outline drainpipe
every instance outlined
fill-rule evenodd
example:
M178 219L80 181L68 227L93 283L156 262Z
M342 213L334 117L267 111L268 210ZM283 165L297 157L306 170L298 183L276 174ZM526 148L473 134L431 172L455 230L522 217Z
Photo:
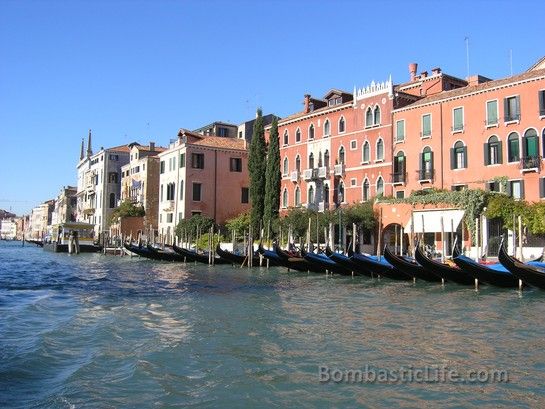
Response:
M440 110L440 149L441 155L440 159L441 173L441 181L440 188L444 190L444 168L443 157L444 159L443 150L443 113L442 104L439 104Z
M213 218L215 223L216 221L217 193L217 150L214 150L215 161L214 162L214 209L214 214Z

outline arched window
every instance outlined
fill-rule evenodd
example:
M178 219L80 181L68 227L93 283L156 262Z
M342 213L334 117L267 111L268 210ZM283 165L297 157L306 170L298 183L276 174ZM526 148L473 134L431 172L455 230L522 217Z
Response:
M329 186L328 184L324 184L323 193L324 196L323 197L324 203L329 203Z
M373 115L373 121L374 125L379 125L380 123L380 109L378 105L377 105L374 110Z
M300 157L298 154L296 157L295 167L297 171L297 172L301 172L301 162Z
M284 133L283 138L283 145L288 145L289 139L288 132L287 129Z
M319 151L318 160L318 167L322 167L323 165L323 160L322 153L323 152Z
M383 180L381 176L379 176L376 183L376 195L379 196L383 196L384 194L384 184Z
M344 164L345 158L345 153L344 148L345 147L341 146L338 152L339 161L338 159L339 164Z
M283 190L282 199L282 206L283 208L287 208L288 206L288 194L287 189L285 189Z
M324 165L325 167L329 167L329 160L330 160L329 156L329 152L327 149L324 153Z
M340 133L345 132L345 121L344 117L339 118L338 131Z
M376 147L376 160L383 160L384 158L384 143L382 139L378 139Z
M365 125L367 127L371 127L373 124L373 112L371 107L369 107L366 112Z
M330 124L329 120L327 120L324 122L323 135L324 137L330 136Z
M338 186L337 203L339 204L343 203L345 199L344 196L345 190L343 181L340 181L340 182Z
M369 182L367 178L366 178L363 183L362 190L362 200L365 201L369 201L370 196L369 195Z
M393 183L404 183L405 181L406 165L405 160L405 156L403 151L399 151L394 158L394 166Z
M288 175L289 171L289 164L288 159L286 156L283 161L283 175L286 176Z
M485 153L484 161L485 165L489 165L500 164L502 163L502 146L501 142L497 136L493 135L488 140L484 147L484 155Z
M362 152L362 160L364 163L368 163L370 160L370 145L368 141L365 141L363 145Z
M539 152L539 139L537 133L535 129L531 128L526 131L523 138L523 168L526 169L537 168L541 165L540 161Z
M301 203L301 198L300 189L298 185L295 189L295 207L300 207Z
M299 128L297 128L295 138L295 142L297 143L301 142L301 132Z
M420 155L419 180L429 180L433 179L433 153L430 147L426 146Z
M314 156L312 152L311 152L308 157L308 167L309 169L313 169L314 167Z
M308 137L310 139L314 139L314 126L312 123L309 128Z
M315 199L314 191L314 187L311 185L308 190L308 198L307 203L312 204L314 203Z
M109 206L110 208L114 208L115 207L116 197L115 193L110 193L109 198Z
M519 140L519 136L516 132L512 132L508 137L507 141L508 147L507 145L508 155L508 162L518 162L520 159Z
M451 149L451 169L462 169L467 167L467 148L462 141L457 141Z

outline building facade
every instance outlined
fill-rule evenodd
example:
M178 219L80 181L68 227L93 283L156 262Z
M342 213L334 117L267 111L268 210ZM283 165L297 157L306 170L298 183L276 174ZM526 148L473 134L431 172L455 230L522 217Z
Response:
M237 137L238 127L237 125L231 124L224 122L216 121L212 123L199 128L192 132L206 136L213 136L222 137L233 138Z
M161 238L167 242L173 242L175 227L179 221L196 214L211 217L219 224L249 209L249 177L247 165L248 155L245 140L213 136L205 136L180 128L177 139L169 145L169 149L159 154L160 163L159 192L159 233Z
M38 240L43 240L48 232L48 226L50 226L52 221L52 216L54 208L55 202L54 200L49 200L32 209L29 220L28 231L27 238Z
M72 222L76 221L77 207L77 187L66 186L61 189L59 194L55 200L54 210L52 216L52 225L63 223Z
M8 218L0 220L0 239L5 240L15 240L17 237L18 232L17 227L17 223L16 219L6 219Z

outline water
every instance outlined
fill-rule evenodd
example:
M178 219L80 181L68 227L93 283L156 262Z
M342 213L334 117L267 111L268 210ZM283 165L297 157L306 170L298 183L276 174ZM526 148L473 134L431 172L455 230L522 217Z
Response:
M479 292L456 285L415 284L364 278L328 277L313 274L291 273L278 269L267 270L160 263L136 258L89 255L53 254L31 245L0 242L0 407L32 408L207 407L431 407L543 407L545 403L545 291L531 289L521 294L514 290L484 288ZM462 374L472 370L507 370L509 383L402 382L380 383L319 383L319 366L343 369L362 369L367 365L377 371L443 365Z

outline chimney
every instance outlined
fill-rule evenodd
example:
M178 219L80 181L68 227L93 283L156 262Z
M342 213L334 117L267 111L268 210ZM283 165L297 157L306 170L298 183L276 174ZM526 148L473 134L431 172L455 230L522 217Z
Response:
M426 78L428 76L428 72L427 71L423 71L422 73L421 71L420 77L422 78Z
M310 112L310 94L305 94L304 97L304 112L305 114Z
M83 160L84 158L84 138L82 138L81 145L80 156L80 160Z
M92 140L91 133L91 129L89 129L88 139L87 154L88 157L92 156L92 151L91 138Z
M416 63L411 63L409 65L409 69L411 83L412 81L413 83L416 79L416 75L418 64Z
M153 152L154 150L155 152L155 143L150 141L149 144L149 150Z
M439 67L434 67L436 68L432 68L432 75L437 75L441 73L441 68Z

